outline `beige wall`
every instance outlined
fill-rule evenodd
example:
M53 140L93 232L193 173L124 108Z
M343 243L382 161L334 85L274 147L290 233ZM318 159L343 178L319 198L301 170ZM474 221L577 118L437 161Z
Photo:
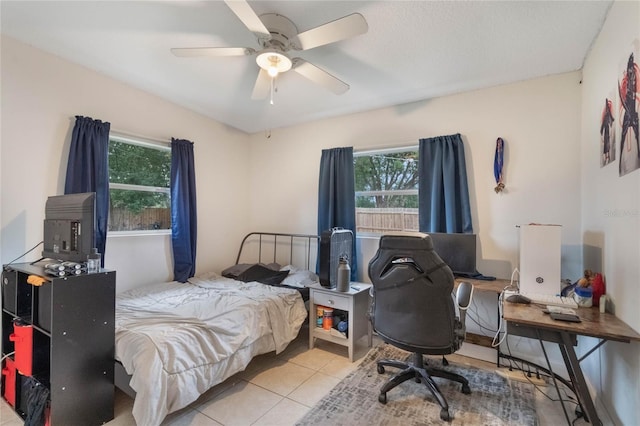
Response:
M616 93L617 84L629 56L634 46L636 52L640 51L640 2L626 2L616 1L610 10L607 20L586 61L583 70L583 87L582 91L581 196L582 230L584 242L584 267L604 272L607 293L612 299L611 307L616 315L640 332L640 284L640 169L620 177L617 161L602 168L599 161L601 112L606 98ZM593 356L587 358L583 364L591 381L598 389L598 394L615 424L637 424L640 404L640 342L629 344L609 342ZM584 350L597 342L593 339L581 339L577 348ZM616 150L618 161L620 156L619 136L620 131L618 126ZM620 107L619 96L615 95L616 103ZM616 114L615 118L619 125L620 117ZM634 62L639 63L640 57L636 56Z
M1 224L1 253L3 263L11 261L42 240L42 223L46 198L63 192L68 148L76 114L111 122L111 129L156 139L169 141L172 136L194 141L199 222L198 227L197 267L199 272L214 269L220 270L233 263L240 238L247 232L249 191L245 160L250 153L247 135L161 99L6 37L2 37L2 86L0 168L2 186L0 214ZM169 280L173 277L170 238L166 236L108 237L105 267L116 270L118 292L140 284ZM21 261L31 261L39 259L39 248Z
M252 174L251 224L255 228L310 232L316 232L318 169L322 149L341 146L353 146L355 150L398 146L417 145L419 138L457 133L461 134L465 144L474 231L479 235L480 247L479 269L483 274L509 278L518 261L517 254L518 235L516 225L533 222L562 224L563 228L563 277L574 279L581 272L580 185L580 72L575 72L451 96L350 115L272 131L269 140L262 134L253 134L250 167ZM497 136L506 141L505 160L506 191L500 195L494 192L493 160ZM362 239L364 254L361 258L360 272L364 271L372 254L370 245ZM271 206L267 211L259 206Z
M322 148L353 146L355 150L416 145L419 138L460 133L465 144L473 224L479 240L478 269L483 274L508 279L518 264L518 233L516 225L533 222L562 224L562 276L574 280L582 274L580 211L580 72L565 74L335 118L272 131L269 139L259 133L251 136L251 228L313 233L317 231L317 195L319 162ZM488 328L496 329L498 325L496 301L493 295L477 294L475 298L476 318ZM367 266L379 246L376 237L357 237L359 280L368 281ZM497 136L506 141L505 160L506 192L496 195L493 163ZM512 354L525 356L542 365L545 361L536 341L512 337L509 343ZM462 353L495 362L495 351L466 344ZM550 348L555 368L562 369L562 358L554 348ZM480 332L479 328L470 322L470 332Z

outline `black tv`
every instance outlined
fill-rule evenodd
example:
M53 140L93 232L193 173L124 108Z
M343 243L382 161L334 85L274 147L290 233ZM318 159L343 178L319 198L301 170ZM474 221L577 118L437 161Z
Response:
M95 244L95 192L48 196L45 208L43 257L62 261L85 262Z
M439 256L451 269L454 274L459 277L472 277L479 274L476 268L476 234L458 233L429 233L435 250Z

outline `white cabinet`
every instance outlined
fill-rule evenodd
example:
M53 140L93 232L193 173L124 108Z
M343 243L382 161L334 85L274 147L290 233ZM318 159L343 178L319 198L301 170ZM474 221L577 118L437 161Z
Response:
M309 319L309 345L310 349L314 347L315 339L321 339L348 347L349 360L353 362L354 343L362 337L368 334L368 344L371 348L372 338L372 330L367 315L371 301L369 292L372 284L352 282L348 292L341 292L334 288L327 288L319 285L310 287L310 293L309 306L310 310ZM317 306L322 306L346 312L348 324L348 329L345 336L335 330L327 330L317 325Z

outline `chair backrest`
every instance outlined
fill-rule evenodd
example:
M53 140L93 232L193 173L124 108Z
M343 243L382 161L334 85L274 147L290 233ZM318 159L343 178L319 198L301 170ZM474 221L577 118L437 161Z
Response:
M456 312L452 294L454 279L452 271L435 252L430 236L425 233L417 236L406 236L386 235L381 237L378 251L369 264L369 276L373 285L374 299L372 309L372 320L374 329L383 340L405 350L427 354L448 354L458 349L461 343L456 330L460 325L456 317Z

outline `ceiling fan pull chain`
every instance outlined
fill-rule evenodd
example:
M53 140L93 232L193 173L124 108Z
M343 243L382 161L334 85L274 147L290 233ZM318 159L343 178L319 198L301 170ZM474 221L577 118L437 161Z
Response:
M273 77L271 78L270 87L270 104L273 105L274 103L274 85L275 77Z

